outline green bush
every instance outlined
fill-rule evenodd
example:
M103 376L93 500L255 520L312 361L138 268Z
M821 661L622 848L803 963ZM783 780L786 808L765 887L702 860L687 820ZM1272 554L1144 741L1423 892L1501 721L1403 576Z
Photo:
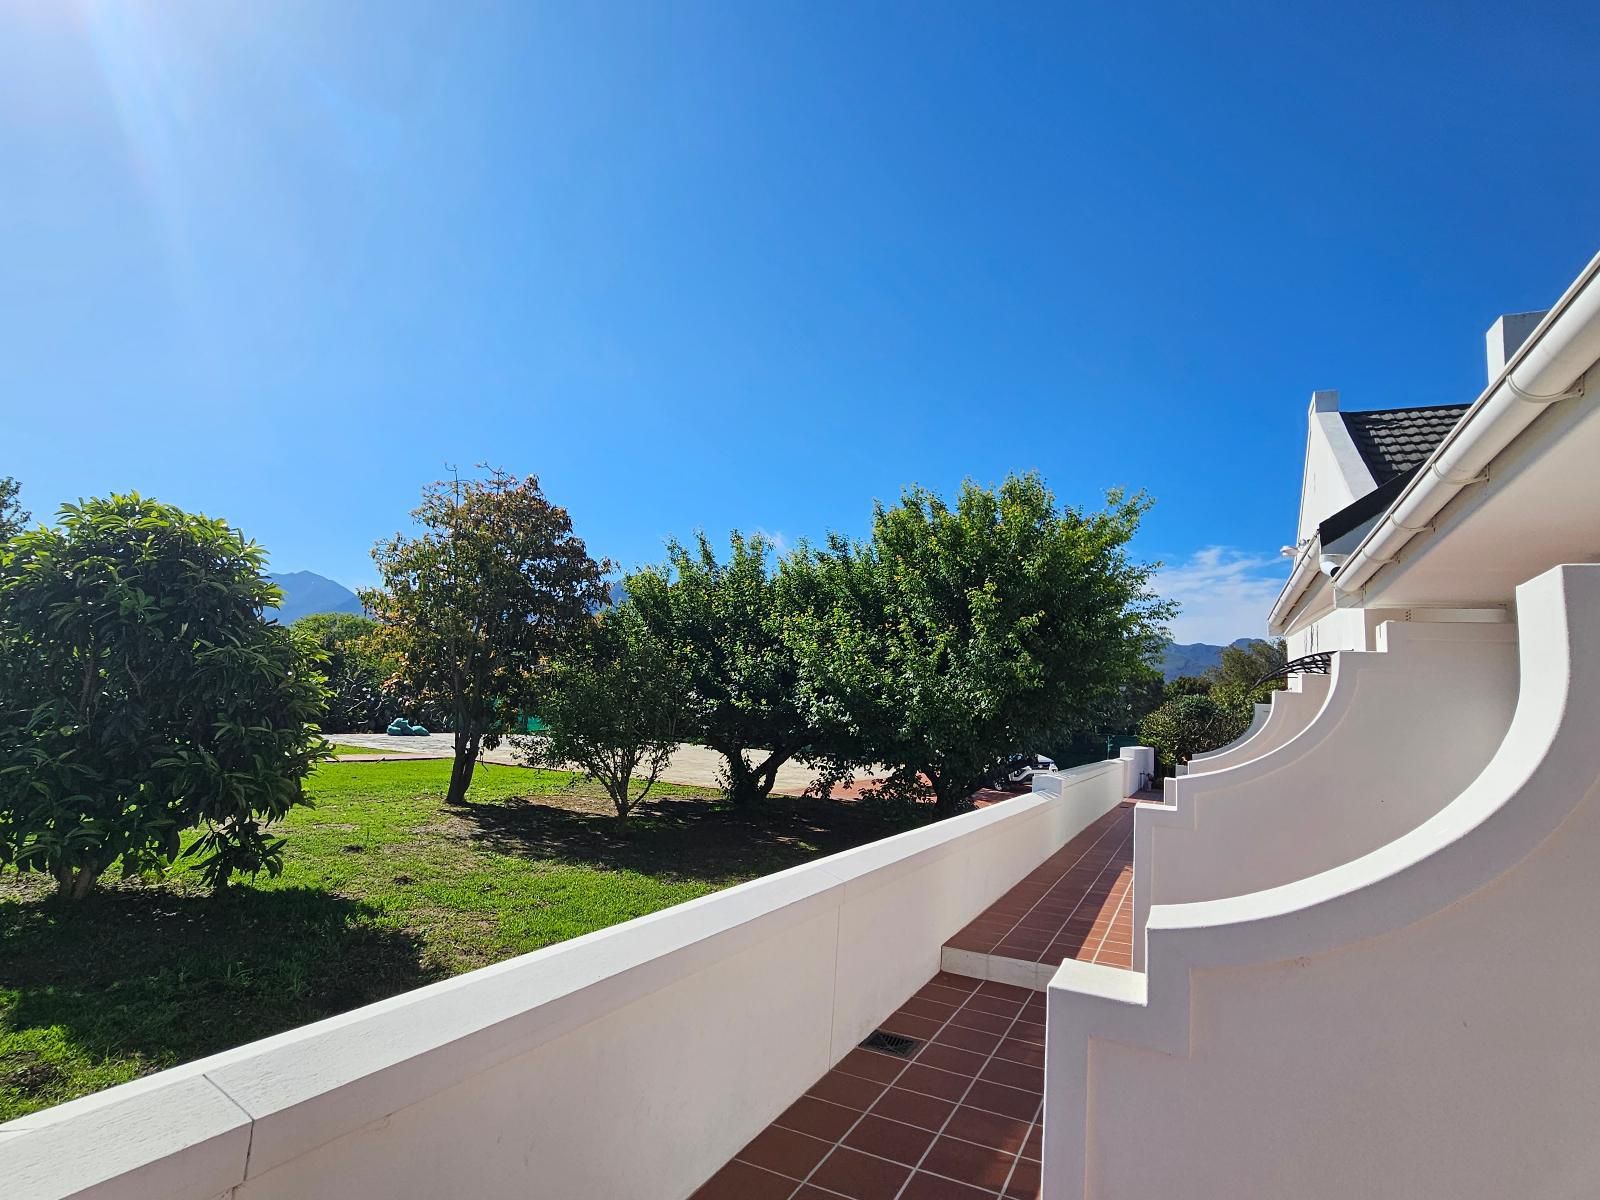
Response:
M653 634L633 603L627 602L602 612L581 638L548 665L541 682L540 712L547 729L539 734L513 740L530 766L560 769L570 767L603 785L621 821L647 797L669 760L688 718L688 679L668 645Z
M404 700L388 682L398 665L384 659L375 646L376 621L359 613L312 613L294 622L290 628L296 635L310 640L323 653L328 692L327 706L320 727L326 733L382 731L396 717L407 711Z
M1169 701L1144 718L1140 726L1141 741L1155 749L1161 769L1170 774L1177 764L1187 762L1193 755L1206 752L1226 744L1241 735L1249 725L1248 711L1226 705L1207 695L1185 695Z
M203 829L186 853L199 857L205 881L220 889L234 872L280 871L282 840L269 837L265 828L303 800L301 783L323 749L312 724L323 707L324 688L315 657L290 632L261 614L282 595L263 575L264 552L225 524L129 494L62 507L59 526L20 533L0 551L0 785L0 865L52 874L62 897L81 898L109 866L119 861L128 873L157 868L176 859L185 830Z

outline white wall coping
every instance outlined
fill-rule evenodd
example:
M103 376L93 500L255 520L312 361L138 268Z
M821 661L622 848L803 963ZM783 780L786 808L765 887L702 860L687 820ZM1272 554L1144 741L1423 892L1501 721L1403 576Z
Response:
M1188 761L1191 767L1201 766L1209 760L1241 749L1262 732L1272 712L1272 702L1253 704L1252 709L1252 720L1243 733L1231 741L1208 751L1192 755ZM1187 771L1179 771L1179 774L1187 774ZM1275 692L1273 697L1275 701L1277 693Z
M1132 899L1134 910L1134 969L1143 970L1150 950L1146 931L1155 900L1158 871L1154 845L1158 830L1182 832L1194 830L1214 805L1224 811L1242 795L1262 786L1295 787L1294 774L1305 761L1325 754L1325 742L1349 727L1356 709L1377 678L1409 678L1415 667L1405 648L1425 645L1516 643L1518 628L1509 624L1388 622L1378 627L1378 650L1335 652L1324 691L1309 693L1316 711L1295 734L1256 757L1226 763L1211 770L1166 781L1162 803L1139 803L1135 813Z
M1256 707L1266 709L1266 721L1259 726L1253 725L1254 734L1204 756L1195 756L1186 775L1211 772L1261 757L1289 741L1314 719L1326 699L1331 676L1327 674L1296 675L1293 687L1274 691L1269 705Z
M0 1125L0 1175L23 1194L107 1195L135 1184L140 1195L212 1196L385 1117L671 984L843 901L875 890L931 862L968 851L1006 824L1026 820L1059 799L1065 787L1128 768L1123 758L1056 772L1037 792L875 841L66 1103Z

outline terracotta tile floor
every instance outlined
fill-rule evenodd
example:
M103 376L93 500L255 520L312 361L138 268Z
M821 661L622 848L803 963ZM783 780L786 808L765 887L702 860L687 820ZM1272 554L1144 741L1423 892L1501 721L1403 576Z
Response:
M951 948L1031 962L1054 962L1070 958L1132 968L1132 836L1134 800L1129 800L1093 822L946 943Z
M941 972L879 1026L919 1041L909 1058L860 1048L853 1050L697 1192L692 1200L820 1200L845 1196L857 1200L980 1200L985 1197L1037 1198L1039 1187L1045 1018L1044 995L1030 990Z

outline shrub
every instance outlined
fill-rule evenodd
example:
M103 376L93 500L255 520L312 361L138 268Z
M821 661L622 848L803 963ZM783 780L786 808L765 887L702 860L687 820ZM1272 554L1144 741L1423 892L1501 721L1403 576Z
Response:
M1146 717L1140 724L1140 739L1155 749L1161 766L1169 774L1177 764L1187 762L1193 755L1214 749L1240 736L1249 725L1249 716L1206 695L1186 695L1167 702Z
M380 655L373 641L378 622L357 613L318 613L305 616L291 624L292 632L311 641L323 655L328 691L327 709L320 724L323 732L379 732L404 710L403 700L387 682L396 669Z
M513 740L529 765L574 769L603 785L621 820L646 798L668 761L687 718L687 682L668 645L652 635L633 604L627 602L600 615L586 636L548 667L541 689L540 712L547 729L543 734Z
M263 575L264 553L226 524L127 494L62 508L59 527L20 533L0 553L0 760L0 864L51 873L63 897L82 898L110 865L119 861L127 873L161 867L177 858L185 830L204 830L186 853L199 857L204 880L221 889L235 871L279 873L283 841L269 837L265 828L303 800L301 782L323 749L313 726L325 696L315 662L289 632L261 614L282 595Z

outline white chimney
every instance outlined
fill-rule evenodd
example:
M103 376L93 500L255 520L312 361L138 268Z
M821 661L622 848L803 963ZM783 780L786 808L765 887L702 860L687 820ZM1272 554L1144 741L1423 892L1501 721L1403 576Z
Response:
M1502 315L1496 320L1486 333L1486 356L1488 380L1491 384L1497 379L1507 363L1546 314L1545 310Z

